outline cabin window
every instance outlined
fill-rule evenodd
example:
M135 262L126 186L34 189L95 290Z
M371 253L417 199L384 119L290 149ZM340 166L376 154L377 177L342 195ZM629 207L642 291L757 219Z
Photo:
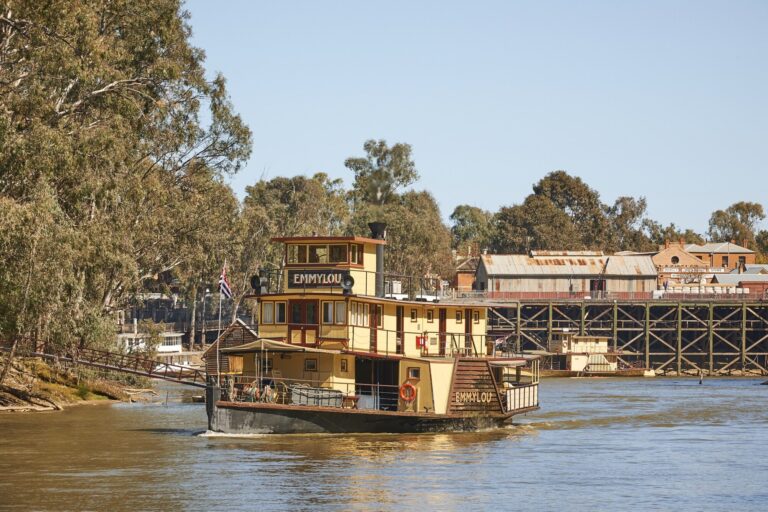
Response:
M335 313L336 311L335 319L335 323L341 325L345 324L346 320L346 302L335 302Z
M334 302L323 302L322 305L323 314L322 315L322 320L324 324L332 324L334 321Z
M362 304L363 311L362 314L362 323L364 327L368 327L369 325L369 304L365 303L367 304Z
M286 321L286 302L275 302L275 323L280 324L284 324Z
M291 324L302 324L302 312L301 303L296 302L292 302L291 313Z
M229 371L233 373L243 373L243 356L228 356Z
M330 245L329 248L329 261L332 263L347 263L347 245Z
M419 380L420 378L420 368L418 367L409 367L408 370L408 379L411 380Z
M350 256L350 263L355 264L363 264L363 245L359 244L352 244L349 246Z
M340 371L343 373L347 373L348 371L348 363L347 359L343 358L340 361Z
M270 324L274 323L274 302L263 302L262 305L262 310L261 323L266 324Z
M377 327L379 328L383 328L383 307L382 305L378 305L376 306L377 310Z
M317 368L318 360L315 358L309 358L304 360L304 371L307 372L318 372Z
M479 311L473 311L473 323L478 324L479 324L479 320L480 314L479 316Z
M417 322L418 317L416 309L411 309L410 314L410 318L411 322Z
M328 246L324 245L309 245L309 252L308 263L328 263Z
M455 319L456 317L456 323L462 323L462 311L457 309Z
M288 245L288 264L296 264L307 263L307 247L304 245Z
M434 311L432 310L428 310L426 314L426 321L429 323L433 323L434 319Z
M352 302L350 306L350 313L351 319L350 323L353 325L357 325L357 304L356 302Z

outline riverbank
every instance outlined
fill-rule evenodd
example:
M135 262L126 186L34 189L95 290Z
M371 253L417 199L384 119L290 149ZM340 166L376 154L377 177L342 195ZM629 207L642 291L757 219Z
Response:
M39 412L61 410L72 405L107 403L118 401L132 401L131 388L123 383L92 376L85 376L69 368L55 368L39 358L15 358L2 385L0 385L0 412ZM6 363L6 359L1 357L0 373Z

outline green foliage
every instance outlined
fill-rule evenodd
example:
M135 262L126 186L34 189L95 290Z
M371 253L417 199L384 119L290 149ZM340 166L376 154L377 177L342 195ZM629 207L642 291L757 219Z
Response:
M367 224L373 220L387 223L387 243L385 263L385 272L407 276L421 277L439 275L445 277L451 275L451 233L442 221L439 207L431 193L424 191L420 192L410 191L396 198L384 209L380 209L375 205L363 205L356 210L352 220L351 229L353 234L363 236L371 236Z
M468 205L459 205L454 210L450 217L453 224L451 228L452 243L452 247L457 250L461 254L468 254L488 248L490 241L491 229L491 225L493 217L491 213L474 206Z
M353 188L353 196L355 200L382 206L397 199L397 190L410 185L418 180L419 176L411 157L412 148L409 144L397 143L390 148L384 140L369 140L364 143L365 157L359 158L348 158L345 162L345 166L353 172L355 177Z
M221 202L239 208L230 190L222 184L225 175L236 171L250 153L250 132L231 109L222 76L206 81L202 52L189 44L190 31L178 0L157 0L136 9L134 3L123 1L94 3L81 1L30 2L11 0L0 11L0 197L0 249L4 263L0 270L0 337L37 340L55 347L99 345L115 338L109 314L147 281L165 273L193 274L208 256L197 250L202 245L214 246L216 236L209 227L210 216Z
M761 204L741 201L732 205L725 210L718 210L712 213L709 223L709 235L711 239L719 241L733 241L738 244L754 244L757 226L760 221L766 218L765 212Z

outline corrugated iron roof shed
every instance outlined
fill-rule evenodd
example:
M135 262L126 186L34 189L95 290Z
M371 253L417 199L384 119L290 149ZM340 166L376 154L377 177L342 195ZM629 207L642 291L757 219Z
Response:
M750 282L764 282L768 283L768 275L764 274L715 274L713 278L712 282L718 284L737 285L741 282L749 283Z
M549 256L553 257L557 256L576 257L582 256L595 257L604 256L604 253L601 251L555 251L540 250L536 251L531 251L531 257L544 257Z
M753 254L753 251L738 245L728 242L712 242L701 245L695 244L686 244L684 249L688 252L699 253L720 253L743 254Z
M734 274L768 274L768 264L746 264L743 271L739 268L734 269L729 273Z
M657 271L651 257L646 255L629 255L565 257L529 257L525 255L482 255L481 259L489 276L599 276L608 260L605 276L657 277Z

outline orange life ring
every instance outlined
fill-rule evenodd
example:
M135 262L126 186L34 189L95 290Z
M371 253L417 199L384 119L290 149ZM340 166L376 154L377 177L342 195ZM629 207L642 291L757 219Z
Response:
M399 391L399 395L402 400L406 402L412 402L416 397L417 391L414 385L410 383L406 382L400 387Z

